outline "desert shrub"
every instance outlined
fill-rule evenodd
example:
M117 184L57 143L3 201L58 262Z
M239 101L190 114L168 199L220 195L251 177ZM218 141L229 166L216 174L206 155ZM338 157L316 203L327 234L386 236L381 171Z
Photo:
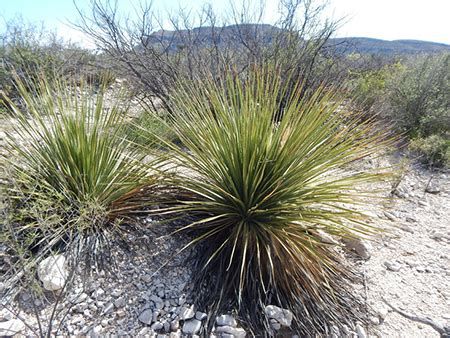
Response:
M450 165L450 139L437 135L432 135L424 138L417 138L411 141L409 148L413 153L417 154L420 160L424 163L433 166Z
M7 135L9 146L5 160L11 173L7 194L14 202L11 207L13 230L10 234L24 243L24 249L29 251L32 258L38 260L53 250L66 250L69 257L88 260L87 269L109 257L109 237L123 228L117 226L125 221L130 212L142 209L146 199L140 195L151 189L157 174L150 175L140 164L141 157L121 135L127 106L119 99L106 103L104 95L104 88L98 91L92 87L76 87L62 81L54 82L43 78L38 82L26 83L16 77L16 86L24 104L19 107L6 97L12 110L11 114L17 121L12 132Z
M430 135L448 133L450 129L450 53L441 55L420 57L407 61L405 70L392 78L387 85L387 97L388 105L384 113L394 122L398 129L412 137L426 137Z
M335 114L339 99L322 88L310 98L302 97L299 83L293 90L282 85L279 72L269 68L252 70L245 79L228 73L219 81L213 77L194 82L181 82L172 98L173 128L183 145L170 145L174 153L170 158L181 166L172 184L185 191L179 205L169 208L167 212L182 213L194 219L183 230L192 232L195 238L190 245L199 245L198 270L194 272L197 290L202 290L197 301L200 307L211 310L213 320L215 314L235 310L248 327L258 333L265 326L270 333L270 324L261 314L265 305L274 304L293 311L295 315L295 328L301 335L308 336L330 332L331 325L349 324L357 320L364 320L362 303L353 294L350 284L356 277L352 270L342 261L334 246L323 242L320 232L338 236L353 236L371 231L362 215L349 206L360 201L367 191L357 189L360 184L380 179L381 175L365 172L341 170L342 168L383 148L387 141L383 140L370 121L364 122L352 115ZM283 114L279 115L279 96L285 96Z
M401 63L397 62L397 63L385 65L377 69L366 69L350 70L350 78L348 85L352 102L356 104L358 108L362 109L368 113L378 113L383 105L386 98L386 83L396 74L403 71L404 67Z
M42 25L40 26L28 23L20 19L15 19L6 23L5 30L0 33L0 89L4 94L17 103L20 98L20 94L17 90L13 80L14 76L19 76L25 85L33 85L34 81L39 82L39 76L43 75L49 80L63 77L79 83L87 82L97 86L113 83L115 75L106 59L101 55L97 55L90 51L81 48L60 38L53 32L48 30ZM0 101L0 108L5 105L5 101Z
M162 116L157 116L148 111L143 111L138 117L127 123L127 124L124 130L124 137L128 139L133 144L142 149L146 149L149 147L165 147L164 141L160 139L168 140L171 142L177 142L178 140L176 135L168 124L170 121Z
M64 44L53 32L49 31L42 25L37 25L28 23L19 18L6 22L5 28L0 34L1 43L0 54L1 65L0 78L0 89L10 98L16 99L19 95L13 82L13 72L17 73L18 76L24 78L34 78L36 73L44 73L48 79L55 77L55 71L60 68L63 62L59 56Z

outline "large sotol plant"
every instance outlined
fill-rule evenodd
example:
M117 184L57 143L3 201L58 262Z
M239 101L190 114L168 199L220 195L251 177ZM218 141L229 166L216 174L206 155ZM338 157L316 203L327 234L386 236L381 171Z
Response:
M120 98L107 101L104 95L107 88L77 87L63 81L50 81L43 78L38 82L26 82L16 78L16 85L22 99L19 106L7 98L11 106L14 125L13 132L8 134L9 150L9 164L12 184L7 193L12 198L11 211L14 237L34 253L35 258L43 257L51 251L63 248L75 253L75 258L80 258L80 254L89 259L87 267L94 263L98 263L109 254L108 235L117 229L116 225L130 213L142 209L148 198L148 190L157 183L156 170L150 176L140 162L142 156L122 137L127 108Z
M295 89L282 87L279 74L269 68L251 71L245 79L229 74L220 81L206 78L194 83L181 83L172 98L172 113L174 129L183 144L183 148L171 147L177 153L173 158L180 166L175 184L185 191L178 205L167 210L171 212L187 212L195 219L183 229L192 231L194 239L189 245L197 245L200 251L196 283L200 294L198 302L201 307L207 308L214 314L234 309L250 329L259 330L270 323L263 317L264 305L273 304L292 310L296 318L295 327L298 332L307 336L328 332L331 326L353 323L362 319L361 304L353 294L350 285L355 276L342 261L334 246L323 242L323 233L344 237L371 230L364 221L364 217L349 206L362 201L366 194L357 188L360 184L380 179L380 174L342 170L357 160L376 153L386 145L380 133L374 132L372 123L338 112L339 101L337 97L324 88L308 98L301 98L300 84Z

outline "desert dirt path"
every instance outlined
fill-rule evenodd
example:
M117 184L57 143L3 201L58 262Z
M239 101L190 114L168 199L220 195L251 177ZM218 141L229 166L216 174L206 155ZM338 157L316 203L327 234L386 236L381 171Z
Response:
M405 312L421 317L428 317L439 324L450 323L450 172L433 173L417 168L408 171L397 189L398 198L386 200L383 211L377 211L379 219L376 223L380 227L386 229L385 233L379 236L372 245L370 260L361 262L361 268L365 273L365 291L368 303L376 310L377 314L372 320L381 323L368 335L378 337L439 337L438 333L429 326L405 318L390 308L384 300Z

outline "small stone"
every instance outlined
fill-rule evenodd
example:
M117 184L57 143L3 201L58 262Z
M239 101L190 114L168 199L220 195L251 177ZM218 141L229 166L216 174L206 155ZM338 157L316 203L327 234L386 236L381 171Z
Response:
M412 234L414 233L414 230L408 226L406 225L400 225L400 229L406 232L408 232Z
M151 325L151 329L155 331L159 331L159 330L163 329L164 325L160 322L155 322L155 323Z
M358 256L359 256L363 259L367 260L371 257L371 253L372 247L370 243L359 238L352 238L348 239L343 239L345 246L350 250L354 250Z
M124 307L126 305L126 301L124 297L119 297L121 298L117 298L114 302L114 306L118 308Z
M237 325L237 323L233 316L229 315L221 315L216 317L216 324L220 326L227 326L236 327Z
M25 329L25 325L21 320L17 319L11 319L9 320L4 322L0 322L0 336L13 336Z
M429 207L429 205L426 201L420 200L418 202L419 205L425 207Z
M345 324L343 324L342 327L342 329L344 336L349 336L351 333L352 332L349 327Z
M420 273L424 273L425 272L425 268L422 266L417 266L416 269L416 271Z
M71 320L71 322L73 325L78 324L78 326L80 326L84 325L85 322L82 316L80 315L76 315L78 316L74 316Z
M437 232L433 233L430 237L430 238L435 240L437 241L441 241L444 237L445 239L445 235L444 233Z
M365 329L359 324L356 325L356 329L357 337L360 338L365 338L367 337Z
M384 262L384 264L389 271L398 272L401 268L401 264L400 264L397 262L389 262L388 261Z
M152 310L148 309L147 309L140 314L138 318L142 323L149 325L152 323L153 319L153 314Z
M73 334L74 330L72 326L70 324L66 324L66 328L69 334Z
M164 327L164 331L166 332L170 332L171 330L171 323L169 321L165 320L166 321L162 322Z
M441 192L440 188L436 183L432 182L430 182L427 186L425 190L425 192L432 194L437 194Z
M59 290L63 288L66 282L68 275L68 273L65 256L61 255L54 255L48 257L39 263L37 271L39 279L41 280L45 289L50 291L54 291Z
M111 292L111 296L116 298L122 295L122 290L120 289L115 289Z
M397 221L397 217L393 214L387 211L384 211L383 213L388 220L389 218L389 220L394 222Z
M335 239L329 234L321 230L317 230L317 232L319 236L320 240L322 243L331 244L338 244L338 241Z
M138 336L144 336L150 333L148 332L150 331L148 327L144 327L138 332Z
M180 306L185 304L186 302L186 297L184 294L182 295L178 298L178 305L180 305Z
M407 222L412 223L416 223L417 221L417 219L413 216L407 216L406 219Z
M393 194L398 197L407 199L408 198L409 198L408 190L404 187L398 187L394 190Z
M154 323L155 322L157 321L160 314L161 313L160 310L157 309L153 311L152 319Z
M182 331L178 330L175 332L171 332L169 336L169 338L180 338L181 336L181 332Z
M83 293L79 294L73 295L69 297L69 302L71 302L73 304L77 304L81 303L85 301L89 298L87 294L86 293Z
M0 310L0 322L3 321L7 321L13 319L13 314L8 309L4 308Z
M195 317L196 319L201 321L207 318L207 314L202 312L197 311L195 315Z
M179 325L179 320L173 320L172 322L171 320L170 327L172 331L176 331L178 330L180 326Z
M96 290L92 293L92 297L96 299L101 298L105 293L105 291L101 288L100 288Z
M103 332L103 327L100 325L95 326L92 330L92 333L95 335L97 335Z
M107 314L108 313L112 311L114 307L114 304L110 302L106 304L104 308L103 313Z
M387 316L389 312L389 309L385 306L379 306L376 311L381 323L384 321Z
M152 295L150 298L150 300L154 302L155 304L159 303L163 303L163 300L159 297L156 295Z
M449 320L450 320L450 313L444 313L441 317L444 319Z
M269 305L265 307L265 313L267 317L272 319L272 318L276 320L283 326L290 327L292 322L293 316L292 312L290 310L284 309L281 308L273 305Z
M216 327L216 331L217 333L226 334L230 334L237 338L244 338L246 335L246 333L244 329L230 326L218 326Z
M277 321L274 319L270 319L270 324L273 329L277 331L281 329L281 324Z
M193 305L189 307L183 307L180 312L179 316L180 320L187 320L193 318L195 314L194 310L194 306Z
M199 332L201 328L201 321L200 321L196 319L190 319L192 320L185 321L182 329L183 333L187 334L191 334L191 335L195 334Z
M120 309L121 310L116 311L117 316L123 318L121 317L125 317L126 316L126 312L124 310Z

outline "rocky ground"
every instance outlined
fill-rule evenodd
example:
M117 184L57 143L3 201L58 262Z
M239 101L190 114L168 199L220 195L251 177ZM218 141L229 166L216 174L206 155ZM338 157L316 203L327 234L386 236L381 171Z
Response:
M378 311L379 317L374 319L375 323L380 322L373 334L382 337L439 337L439 334L428 325L406 319L387 305L384 300L400 310L421 317L429 317L437 323L449 325L450 319L450 172L433 173L419 168L409 167L397 190L395 199L387 199L384 203L384 211L379 211L378 226L386 230L372 245L370 259L361 263L361 269L365 271L366 281L365 290L368 302Z
M372 337L440 337L429 325L407 319L398 313L402 311L420 317L428 317L439 325L450 322L450 172L431 172L417 166L408 166L396 190L394 198L389 196L390 182L383 185L381 194L384 198L376 205L367 205L367 212L375 216L374 225L385 231L371 241L349 244L357 250L354 263L364 276L362 284L355 286L356 290L376 310L371 318L374 328L356 326L337 336ZM49 291L39 299L34 299L29 292L21 292L15 299L3 298L0 312L0 336L16 334L39 335L39 318L45 327L52 314L59 320L63 319L62 324L53 327L52 332L64 335L114 335L173 337L203 334L206 314L191 306L194 291L189 283L191 275L191 252L176 253L188 239L180 236L165 236L172 231L166 227L149 227L149 231L129 238L129 242L134 244L130 254L119 248L114 252L118 263L116 275L101 274L93 276L83 284L78 277L58 303L57 294ZM243 337L246 333L229 313L216 319L214 335L225 337ZM291 314L276 307L266 308L266 313L276 329L290 325ZM63 265L59 271L66 278ZM144 219L150 226L154 220ZM394 306L398 311L393 310L388 304ZM59 282L52 280L49 285Z

